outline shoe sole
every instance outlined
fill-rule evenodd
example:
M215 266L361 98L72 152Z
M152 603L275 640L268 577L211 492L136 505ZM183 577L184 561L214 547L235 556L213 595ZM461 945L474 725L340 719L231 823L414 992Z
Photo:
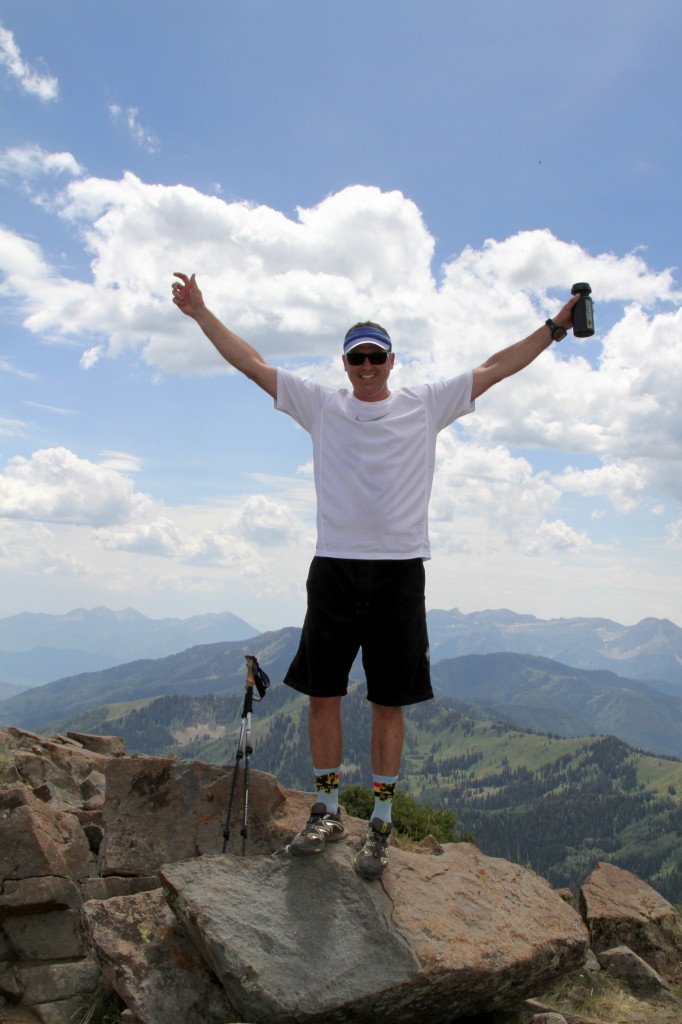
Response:
M296 837L289 843L287 848L290 853L294 855L307 856L319 854L323 851L327 843L334 843L346 838L347 834L345 830L341 832L335 832L328 836L322 841L321 845L315 846L309 843L303 843L296 845Z
M364 873L356 861L354 863L355 873L364 880L371 881L379 880L385 872L386 866L382 867L379 871L372 873Z
M292 842L287 848L290 853L295 856L301 856L308 857L306 856L318 855L323 852L325 843L318 847L313 847L309 846L305 847L301 846L294 846Z

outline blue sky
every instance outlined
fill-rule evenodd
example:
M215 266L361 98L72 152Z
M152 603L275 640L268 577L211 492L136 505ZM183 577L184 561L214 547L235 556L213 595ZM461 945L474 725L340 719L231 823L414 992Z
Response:
M348 0L344 5L297 0L92 3L88 0L0 0L0 614L67 611L78 606L134 607L154 618L230 610L261 630L302 623L306 568L314 549L314 501L308 437L247 381L228 371L196 328L169 301L173 270L196 271L210 308L272 361L343 386L339 341L350 323L370 317L389 327L397 352L395 386L461 371L525 335L559 308L575 280L592 283L598 332L589 342L570 337L478 401L476 412L441 435L431 509L433 559L428 566L428 608L507 608L541 617L597 615L629 624L650 615L682 622L681 556L682 322L679 262L682 8L675 0L562 2Z

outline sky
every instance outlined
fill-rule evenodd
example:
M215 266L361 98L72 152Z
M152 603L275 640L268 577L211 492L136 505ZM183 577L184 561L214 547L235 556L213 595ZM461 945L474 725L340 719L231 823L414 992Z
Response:
M384 324L395 342L392 388L460 373L527 335L560 309L575 281L591 283L597 331L591 339L569 337L479 399L474 412L440 434L431 506L427 609L507 609L544 618L597 615L629 626L650 615L682 624L682 280L679 267L682 163L682 7L677 0L480 0L347 0L343 4L312 0L117 0L0 0L0 617L27 611L62 614L79 607L135 608L154 619L230 611L261 631L303 623L306 573L316 542L310 438L256 387L226 366L197 327L171 304L172 274L195 272L209 307L269 361L341 388L346 383L339 351L347 326L367 318Z

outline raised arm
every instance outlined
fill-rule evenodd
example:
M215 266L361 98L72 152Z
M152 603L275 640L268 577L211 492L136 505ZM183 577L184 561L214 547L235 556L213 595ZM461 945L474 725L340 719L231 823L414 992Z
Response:
M495 384L525 368L551 344L552 336L549 327L544 324L526 338L496 353L473 371L472 400L477 398ZM572 309L581 296L576 295L571 297L553 319L555 324L568 330L572 324Z
M173 275L180 279L172 284L173 301L180 310L195 321L223 358L231 365L257 384L272 397L276 399L277 387L277 368L266 362L254 348L224 325L206 306L194 275L189 277L181 272Z

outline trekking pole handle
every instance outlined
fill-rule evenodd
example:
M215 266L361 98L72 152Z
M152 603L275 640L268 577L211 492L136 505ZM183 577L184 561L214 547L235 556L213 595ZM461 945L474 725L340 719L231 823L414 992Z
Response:
M254 685L259 695L259 700L262 700L266 691L270 684L270 680L266 673L261 669L255 656L246 654L245 658L247 663L247 675L245 685L247 689L253 691Z

